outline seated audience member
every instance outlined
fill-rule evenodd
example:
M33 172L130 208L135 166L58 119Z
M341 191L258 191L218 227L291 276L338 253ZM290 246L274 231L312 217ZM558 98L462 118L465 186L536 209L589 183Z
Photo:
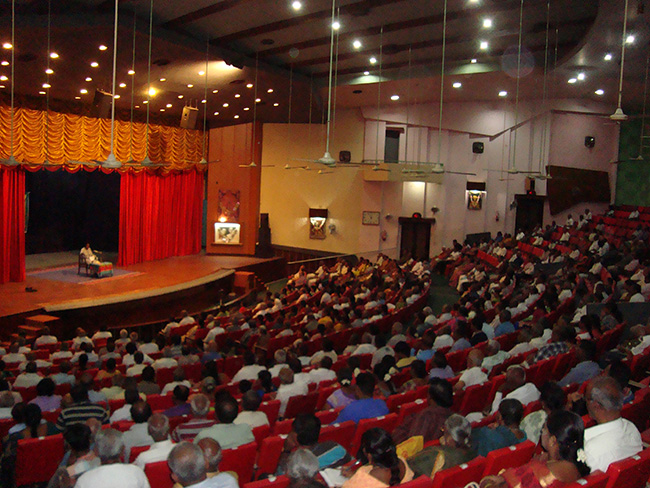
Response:
M149 488L149 483L142 469L136 466L122 463L121 458L124 448L123 434L115 429L106 429L97 433L94 449L101 462L101 466L86 472L80 476L74 488L95 488L99 487L112 488Z
M395 355L393 348L387 345L387 341L385 336L382 334L378 334L375 339L375 343L376 351L373 353L371 361L371 368L373 368L382 361L384 357L388 355L393 356Z
M90 418L95 418L104 424L108 423L108 414L105 408L99 405L90 402L88 398L88 391L85 385L81 384L77 384L72 387L70 393L72 400L72 404L61 411L56 423L56 427L62 432L70 425L84 422Z
M242 405L242 410L233 422L235 424L247 424L253 429L265 425L269 425L268 417L265 412L257 411L261 403L261 398L259 394L251 389L243 395L241 403Z
M155 369L151 366L146 366L142 372L141 380L138 384L138 391L145 395L149 395L160 394L161 392L160 386L156 383L155 378Z
M121 407L117 409L111 414L110 419L110 423L112 423L126 420L127 421L131 421L131 408L133 404L140 400L139 392L134 388L127 388L124 393L125 404Z
M510 333L514 332L515 330L514 326L511 321L511 313L507 310L503 310L499 315L499 322L494 331L494 336L496 337Z
M17 445L19 440L28 439L36 439L41 437L54 435L59 433L53 424L46 422L42 422L42 417L40 408L34 404L30 404L24 407L23 425L20 425L3 440L3 448L2 457L0 461L0 481L3 487L10 487L15 486L14 480Z
M105 326L101 328L101 329L94 333L91 339L93 341L112 338L112 333L108 330L109 329Z
M72 341L72 345L74 350L80 350L83 344L88 344L92 347L93 345L92 340L88 336L85 330L80 327L76 329L76 337Z
M320 383L321 381L336 380L336 373L332 369L332 359L328 356L324 356L321 360L316 368L312 369L308 374L309 375L310 383Z
M115 340L115 344L120 350L123 348L130 342L129 335L128 331L125 329L121 329L119 333L119 338Z
M483 353L478 349L474 349L469 352L467 359L467 368L461 375L458 382L454 386L454 391L458 391L470 386L485 383L488 379L487 374L480 368L484 357Z
M26 362L21 363L19 366L19 371L25 371L26 365L30 362L34 362L38 369L42 369L49 368L53 366L52 362L37 358L35 353L31 352L26 353Z
M109 387L105 387L101 389L99 393L104 396L104 401L112 399L119 399L123 397L124 393L124 387L125 378L121 374L117 374L112 377L111 381L112 385Z
M279 373L282 368L287 366L286 362L287 360L287 352L283 349L279 349L275 351L274 356L275 365L270 368L269 372L272 376L274 378L278 377Z
M437 378L444 379L449 379L455 377L454 373L452 369L448 364L445 355L441 351L436 351L433 356L431 362L431 369L429 372L429 379Z
M527 415L521 422L520 427L526 434L527 438L536 444L538 443L543 426L549 414L557 410L564 410L567 398L565 393L561 387L555 382L547 382L540 388L540 399L542 404L542 408Z
M135 357L138 352L142 353L142 362L139 364L152 364L154 363L153 359L139 351L138 351L138 347L136 342L130 342L124 346L127 354L123 356L122 360L122 364L128 367L132 366L136 364Z
M397 393L397 389L392 378L397 371L394 367L394 357L390 356L386 356L382 361L373 368L373 373L376 379L375 396L386 398Z
M472 446L480 456L485 456L491 451L520 443L526 440L526 434L519 428L523 415L523 407L520 401L515 399L505 399L499 403L496 426L488 426L477 429L472 432Z
M399 322L395 322L391 328L390 338L388 341L387 345L394 348L400 342L405 342L407 339L405 335L403 334L404 328L403 324Z
M534 346L530 344L532 337L531 332L525 328L521 328L517 336L517 344L508 352L511 357L529 352L533 350Z
M192 350L188 345L182 347L181 355L178 359L178 364L181 366L199 363L200 359L198 355L192 354Z
M286 464L286 475L289 479L288 488L326 488L326 485L315 479L319 472L319 463L317 458L310 450L303 448L299 448L289 455Z
M199 432L193 441L195 444L202 439L207 437L217 440L223 449L229 449L255 441L250 425L244 424L234 424L233 422L237 416L238 412L238 405L236 400L231 396L226 394L218 397L215 404L215 413L218 423Z
M396 363L395 367L399 370L403 369L410 366L412 362L416 360L417 357L411 356L411 349L408 344L408 343L404 341L399 341L394 347Z
M630 389L629 384L632 375L629 366L621 361L616 360L611 362L605 369L604 373L608 376L613 378L618 384L621 390L623 405L630 403L634 400L634 392Z
M101 466L101 461L92 448L91 444L94 443L94 436L91 428L85 424L74 424L67 428L63 435L68 454L67 459L62 464L48 484L48 488L63 488L69 486L74 486L78 478L86 472Z
M429 398L428 400L429 404L427 408L413 415L408 416L403 423L395 428L392 435L395 442L399 444L411 437L421 435L426 443L441 437L444 423L452 413L450 409L453 404L453 391L450 383L445 380L439 378L435 378L430 381L428 394Z
M177 385L173 391L172 398L173 406L163 412L168 418L186 415L190 414L191 410L191 407L188 401L190 390L186 385Z
M48 326L44 326L41 330L40 336L33 342L36 349L41 346L57 344L58 340L56 336L52 335Z
M121 354L116 351L116 345L114 339L109 339L105 347L100 350L99 361L104 362L108 360L108 359L112 359L116 360L116 361L122 357Z
M306 383L294 381L294 373L289 367L285 367L280 371L279 378L281 383L275 398L281 402L279 413L281 417L283 416L290 398L295 396L306 395L308 392L308 387Z
M13 408L16 403L12 392L8 391L2 391L0 394L0 419L7 419L12 418L12 412Z
M56 386L50 377L44 378L36 385L36 390L37 396L28 403L38 405L42 412L58 410L61 406L61 396L54 394Z
M600 374L601 370L598 364L594 361L596 354L596 346L593 341L582 340L579 344L576 350L576 357L577 363L558 383L560 387L564 387L574 383L583 383Z
M164 395L168 393L173 391L177 386L184 386L189 389L192 387L191 383L185 379L185 373L182 367L177 366L173 373L173 381L165 385L162 390L161 394Z
M232 379L232 382L235 383L244 380L254 381L258 376L259 371L267 369L257 364L256 363L256 358L255 354L251 351L247 351L244 355L244 366L236 373Z
M91 375L87 373L83 373L79 379L79 383L86 387L88 394L89 401L92 403L99 403L103 402L106 403L109 398L107 395L100 391L100 392L95 391L95 384ZM123 390L118 397L120 398L123 397ZM114 380L118 377L117 375L112 379ZM126 383L126 380L123 381Z
M18 375L14 381L13 386L15 388L28 388L37 385L44 377L37 373L37 365L33 360L27 363L25 368L25 372Z
M130 377L134 377L142 374L142 372L146 366L144 363L144 353L138 351L133 354L134 364L126 370L126 376Z
M503 399L517 399L524 405L540 399L540 393L533 383L526 381L526 374L524 368L518 365L511 365L506 372L505 382L497 391L491 408L490 413L495 413L500 403Z
M149 450L140 453L133 463L135 465L144 470L145 466L150 463L166 460L174 445L169 437L169 420L165 415L158 413L153 413L148 421L148 432L154 441Z
M398 457L395 444L389 434L381 428L372 428L362 434L361 441L361 447L357 456L362 466L354 473L350 479L343 484L343 488L383 488L409 482L415 475L406 462Z
M552 328L551 341L550 343L541 347L535 355L532 361L534 363L568 352L575 342L575 329L568 325L562 324L558 324Z
M62 342L58 351L50 354L50 361L54 361L56 359L62 359L69 360L73 357L73 353L69 349L69 344L66 342Z
M204 452L199 446L186 442L182 442L174 446L168 457L168 464L171 471L171 476L174 481L183 487L208 488L238 488L237 480L231 475L227 473L218 473L208 479L208 465Z
M63 384L68 384L73 385L76 381L75 375L69 374L72 369L72 365L67 361L62 361L59 365L59 373L50 376L53 381L58 385Z
M621 387L614 379L608 376L600 376L591 380L586 389L585 396L589 416L596 421L596 425L585 430L584 437L584 448L586 455L586 461L592 471L599 470L606 472L610 464L636 454L642 450L640 433L633 423L621 417L623 403Z
M369 333L365 332L362 337L361 343L352 353L353 356L364 354L374 354L377 349L373 344L373 336Z
M584 427L582 420L579 416L571 412L560 410L556 410L550 414L543 428L541 438L542 445L547 455L545 460L534 458L529 462L521 466L507 469L498 476L489 476L483 479L480 484L481 488L517 488L525 486L527 488L558 488L573 483L589 474L590 468L584 461L584 451L583 447Z
M170 348L165 348L162 352L162 357L154 361L152 365L155 370L171 368L176 368L178 365L178 361L173 358L173 354Z
M119 370L117 368L116 360L113 358L108 358L104 364L104 368L99 371L95 377L95 381L100 382L106 379L110 379L117 374L119 374Z
M19 352L20 346L16 343L12 343L9 348L9 353L3 355L2 360L10 367L26 361L26 358L25 354Z
M424 449L408 460L409 467L413 470L415 478L422 475L432 478L436 472L466 463L478 456L471 446L471 437L472 431L470 422L462 416L457 414L452 414L444 421L444 432L440 440L440 445L429 447Z
M324 357L329 357L333 363L337 361L338 357L337 353L334 350L334 346L333 342L329 339L323 339L323 349L317 352L311 357L310 361L310 365L319 365Z
M337 408L343 408L356 400L355 389L352 383L353 376L351 368L345 367L338 370L337 377L340 388L334 391L326 400L326 405L322 408L326 409Z
M333 441L318 442L321 428L321 422L315 415L302 413L296 416L292 424L292 429L285 440L283 449L283 453L280 459L278 469L279 475L286 471L286 465L287 459L291 453L300 448L308 449L315 455L318 461L319 469L324 469L330 467L338 467L348 463L351 459L345 448Z
M123 438L124 448L124 456L128 461L130 454L131 447L150 446L154 441L148 431L148 421L152 414L151 407L145 402L139 399L131 408L131 416L134 423L124 434Z
M355 394L357 399L345 407L340 413L336 420L338 424L350 420L356 423L363 419L376 417L388 414L389 411L384 400L373 398L376 381L374 375L370 373L360 373L356 378Z
M494 367L505 362L505 361L511 357L509 353L505 351L501 351L499 342L495 340L489 340L485 352L485 356L480 366L489 374Z
M416 360L411 364L410 369L411 378L404 383L400 389L400 392L412 391L424 386L428 385L428 380L427 375L426 364L420 360Z
M454 352L464 350L470 348L471 346L469 339L471 332L468 324L464 321L459 321L456 326L452 331L452 338L454 339L454 343L450 348L449 352Z
M190 404L192 417L188 421L177 426L172 435L172 439L177 442L185 441L192 442L198 433L202 430L214 425L216 421L208 418L210 407L210 399L204 394L195 394L190 397Z

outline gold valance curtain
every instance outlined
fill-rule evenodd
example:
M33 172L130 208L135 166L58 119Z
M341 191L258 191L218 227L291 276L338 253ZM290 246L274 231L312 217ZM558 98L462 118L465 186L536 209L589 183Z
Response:
M13 153L15 158L22 163L38 165L47 161L52 164L65 165L71 169L80 162L104 161L110 152L111 119L101 119L78 115L19 108L14 108ZM203 132L153 124L149 124L148 155L153 162L167 164L166 169L175 170L189 169L201 160L203 147ZM145 148L147 127L145 123L115 120L115 129L114 153L117 159L124 163L130 160L141 162L147 154ZM0 106L0 158L8 158L11 153L11 108L6 106Z

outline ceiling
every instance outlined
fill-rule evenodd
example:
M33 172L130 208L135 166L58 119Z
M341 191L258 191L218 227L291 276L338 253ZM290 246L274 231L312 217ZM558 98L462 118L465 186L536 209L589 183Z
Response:
M301 0L302 7L295 11L290 0L152 0L120 0L116 88L118 116L145 120L148 82L158 91L149 101L151 120L177 124L184 104L200 106L198 128L204 116L211 127L258 120L266 122L321 122L325 118L331 45L335 60L334 80L337 107L433 102L440 99L442 60L444 52L444 101L499 100L498 92L505 90L512 101L519 85L519 98L564 97L604 100L616 107L625 0L448 0L446 24L441 0L336 0L335 18L340 24L331 44L332 4L330 0ZM17 0L15 49L0 49L0 60L10 64L0 66L1 97L8 102L11 74L11 54L14 50L15 92L20 105L93 115L93 101L96 88L111 93L114 13L115 0ZM626 47L623 101L625 112L641 112L650 32L650 0L629 0L628 30L636 39ZM0 44L11 40L11 2L0 5ZM148 36L151 3L153 7L152 37ZM151 66L148 52L151 39ZM487 18L493 26L483 26ZM610 52L612 60L603 59Z

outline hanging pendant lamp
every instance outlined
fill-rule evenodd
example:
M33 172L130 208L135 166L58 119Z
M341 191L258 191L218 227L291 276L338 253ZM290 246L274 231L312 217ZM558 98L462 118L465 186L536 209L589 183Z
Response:
M17 166L21 164L15 159L13 151L14 149L14 94L15 74L15 65L14 61L15 57L15 0L12 0L11 36L11 42L12 46L11 53L11 89L10 93L11 105L10 119L11 123L10 134L10 154L9 158L3 160L2 163L9 166Z
M628 10L628 0L625 0L624 9L624 13L623 30L621 42L621 57L619 81L618 98L618 103L616 111L610 116L610 119L617 122L621 122L627 120L628 116L623 111L621 105L622 101L623 81L624 73L625 51Z
M111 95L112 99L111 112L111 128L110 151L105 161L101 162L102 166L107 168L116 169L121 167L122 163L116 159L114 152L115 128L115 90L116 82L117 48L118 20L119 0L115 0L114 32L113 49L113 60L112 83Z

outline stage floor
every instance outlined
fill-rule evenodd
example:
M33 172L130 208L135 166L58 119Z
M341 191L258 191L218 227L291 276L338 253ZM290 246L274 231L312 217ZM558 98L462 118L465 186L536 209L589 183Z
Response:
M131 273L123 276L90 280L84 283L71 283L35 277L36 269L50 269L54 266L70 266L70 253L58 253L50 258L41 255L35 259L27 257L30 264L25 281L21 283L8 283L0 285L0 317L8 316L42 310L54 313L58 310L66 310L92 307L162 295L183 290L223 278L240 268L274 260L244 256L208 256L203 253L197 255L172 258L117 268ZM27 287L35 288L36 292L26 292ZM75 274L77 267L76 256L73 263Z

